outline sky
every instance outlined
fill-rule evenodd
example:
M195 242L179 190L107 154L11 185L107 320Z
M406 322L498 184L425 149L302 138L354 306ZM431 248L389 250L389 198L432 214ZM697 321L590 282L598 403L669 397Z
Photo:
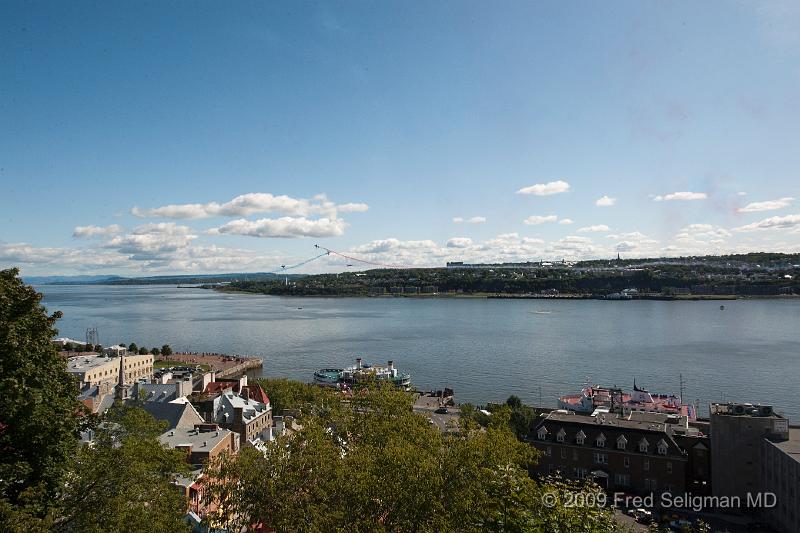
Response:
M553 2L412 1L284 2L35 2L8 0L0 3L0 268L19 266L24 275L71 274L139 275L275 271L319 255L316 244L371 263L404 266L442 266L448 261L476 262L671 256L756 251L800 252L800 2L675 1ZM329 255L290 270L308 273L368 268L372 265Z

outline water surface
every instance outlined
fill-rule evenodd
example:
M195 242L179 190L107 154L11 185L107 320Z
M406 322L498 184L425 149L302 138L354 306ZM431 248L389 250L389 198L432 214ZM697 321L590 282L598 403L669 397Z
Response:
M457 400L479 403L502 400L514 393L529 403L553 405L558 395L577 392L588 377L594 382L631 388L634 379L652 391L679 393L680 373L685 381L685 401L699 401L701 414L706 414L708 401L737 401L770 404L800 422L800 407L795 399L800 381L800 300L748 300L705 302L450 299L400 298L294 298L218 293L210 290L177 288L173 286L87 286L40 286L47 308L65 313L58 325L61 335L82 339L88 327L98 327L101 344L136 342L139 346L170 344L173 349L261 355L264 359L263 375L309 380L315 368L349 365L358 354L375 363L393 359L397 367L412 374L414 384L423 389L450 386L456 390Z

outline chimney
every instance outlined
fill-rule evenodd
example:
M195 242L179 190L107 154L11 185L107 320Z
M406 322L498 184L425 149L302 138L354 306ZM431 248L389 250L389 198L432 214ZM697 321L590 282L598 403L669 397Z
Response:
M362 359L363 358L360 357L356 358L356 365L357 369L361 369L362 367Z

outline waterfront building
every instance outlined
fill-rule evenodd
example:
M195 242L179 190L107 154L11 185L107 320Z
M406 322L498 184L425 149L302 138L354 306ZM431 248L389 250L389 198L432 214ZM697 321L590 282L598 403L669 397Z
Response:
M771 406L736 403L711 403L710 409L711 454L714 465L725 465L724 468L714 468L712 479L714 497L738 498L742 503L769 492L780 498L772 509L763 502L757 505L744 504L731 511L758 514L782 531L799 531L796 527L798 516L797 497L798 483L797 454L792 455L792 450L797 448L797 442L792 443L788 419L774 412ZM787 528L779 525L793 522L795 526ZM786 470L778 473L777 469L785 466ZM792 485L786 483L793 479Z
M109 384L113 386L119 381L120 365L120 358L103 355L88 354L69 358L67 362L67 371L77 379L80 389L95 385ZM153 374L153 355L131 355L124 357L124 371L123 381L128 384L141 379L150 381Z
M775 507L765 507L762 514L764 521L777 530L795 532L800 531L800 427L789 427L788 440L776 441L764 438L761 442L761 488L765 494L775 494Z
M669 492L679 494L695 491L707 491L710 465L707 458L708 438L695 427L690 426L687 418L659 413L634 412L624 416L599 411L591 415L582 415L564 410L556 410L545 416L536 424L529 440L542 454L533 472L541 476L559 473L565 477L575 479L592 479L607 490L644 495L657 492Z
M226 382L213 382L207 388L207 393L194 398L193 402L198 411L205 420L231 430L241 435L242 441L247 443L254 444L258 442L269 440L272 423L272 410L268 398L259 385L250 386L242 385L237 387L242 392L237 392L232 389L236 382ZM254 398L267 399L265 403Z
M786 441L789 437L789 427L787 419L773 411L772 407L764 405L740 404L729 403L725 404L711 403L710 409L711 456L713 464L726 466L713 469L712 482L714 496L737 497L744 501L748 494L755 494L762 491L761 482L761 463L762 441L766 439L777 442Z

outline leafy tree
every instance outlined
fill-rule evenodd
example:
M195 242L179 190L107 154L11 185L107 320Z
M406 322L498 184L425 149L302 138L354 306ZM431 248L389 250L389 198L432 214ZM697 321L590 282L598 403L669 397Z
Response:
M161 350L161 354L168 357L168 356L172 355L173 352L169 344L166 344L162 346Z
M91 352L94 350L94 346L92 344L88 343L83 346L83 351L86 352Z
M269 379L259 379L258 382L264 390L269 398L273 413L280 415L286 409L292 409L299 410L303 413L310 413L314 407L322 405L327 401L333 401L333 395L331 390L317 386L283 378L271 378Z
M159 356L160 354L161 353L159 348L157 347L153 347L150 351L151 354L155 356Z
M63 351L73 351L74 349L74 347L72 343L70 342L66 342L63 347Z
M139 349L135 342L134 344L133 342L128 345L128 352L133 354L137 354L139 350Z
M53 529L66 532L79 531L87 532L188 531L188 527L182 520L186 506L184 495L171 483L176 473L188 474L184 452L167 448L159 442L158 437L166 428L166 423L157 421L140 408L115 406L97 429L94 445L81 447L74 460L72 473L69 478L69 490L63 499L61 514Z
M94 351L100 353L102 353L103 349L103 346L99 344L98 344L94 346Z
M17 269L0 270L0 522L22 527L22 514L34 519L45 519L50 513L50 501L58 496L63 485L65 468L77 445L78 413L81 407L76 398L78 391L75 381L67 371L65 361L50 340L58 333L54 326L61 313L47 314L41 303L41 295L20 280Z
M147 355L149 352L148 348L142 347L138 350L139 355Z
M244 525L260 522L279 531L451 531L473 532L490 531L615 531L610 513L602 509L550 508L542 505L542 495L549 486L532 481L527 472L538 454L533 447L518 440L508 426L508 411L500 413L485 430L473 426L451 435L431 427L424 416L412 412L412 397L390 386L356 391L344 400L328 392L321 403L314 403L303 417L302 430L268 444L264 453L244 448L237 457L223 457L210 464L206 496L220 504L209 523L235 530ZM279 383L282 389L272 386L273 396L287 402L284 391L304 390Z

